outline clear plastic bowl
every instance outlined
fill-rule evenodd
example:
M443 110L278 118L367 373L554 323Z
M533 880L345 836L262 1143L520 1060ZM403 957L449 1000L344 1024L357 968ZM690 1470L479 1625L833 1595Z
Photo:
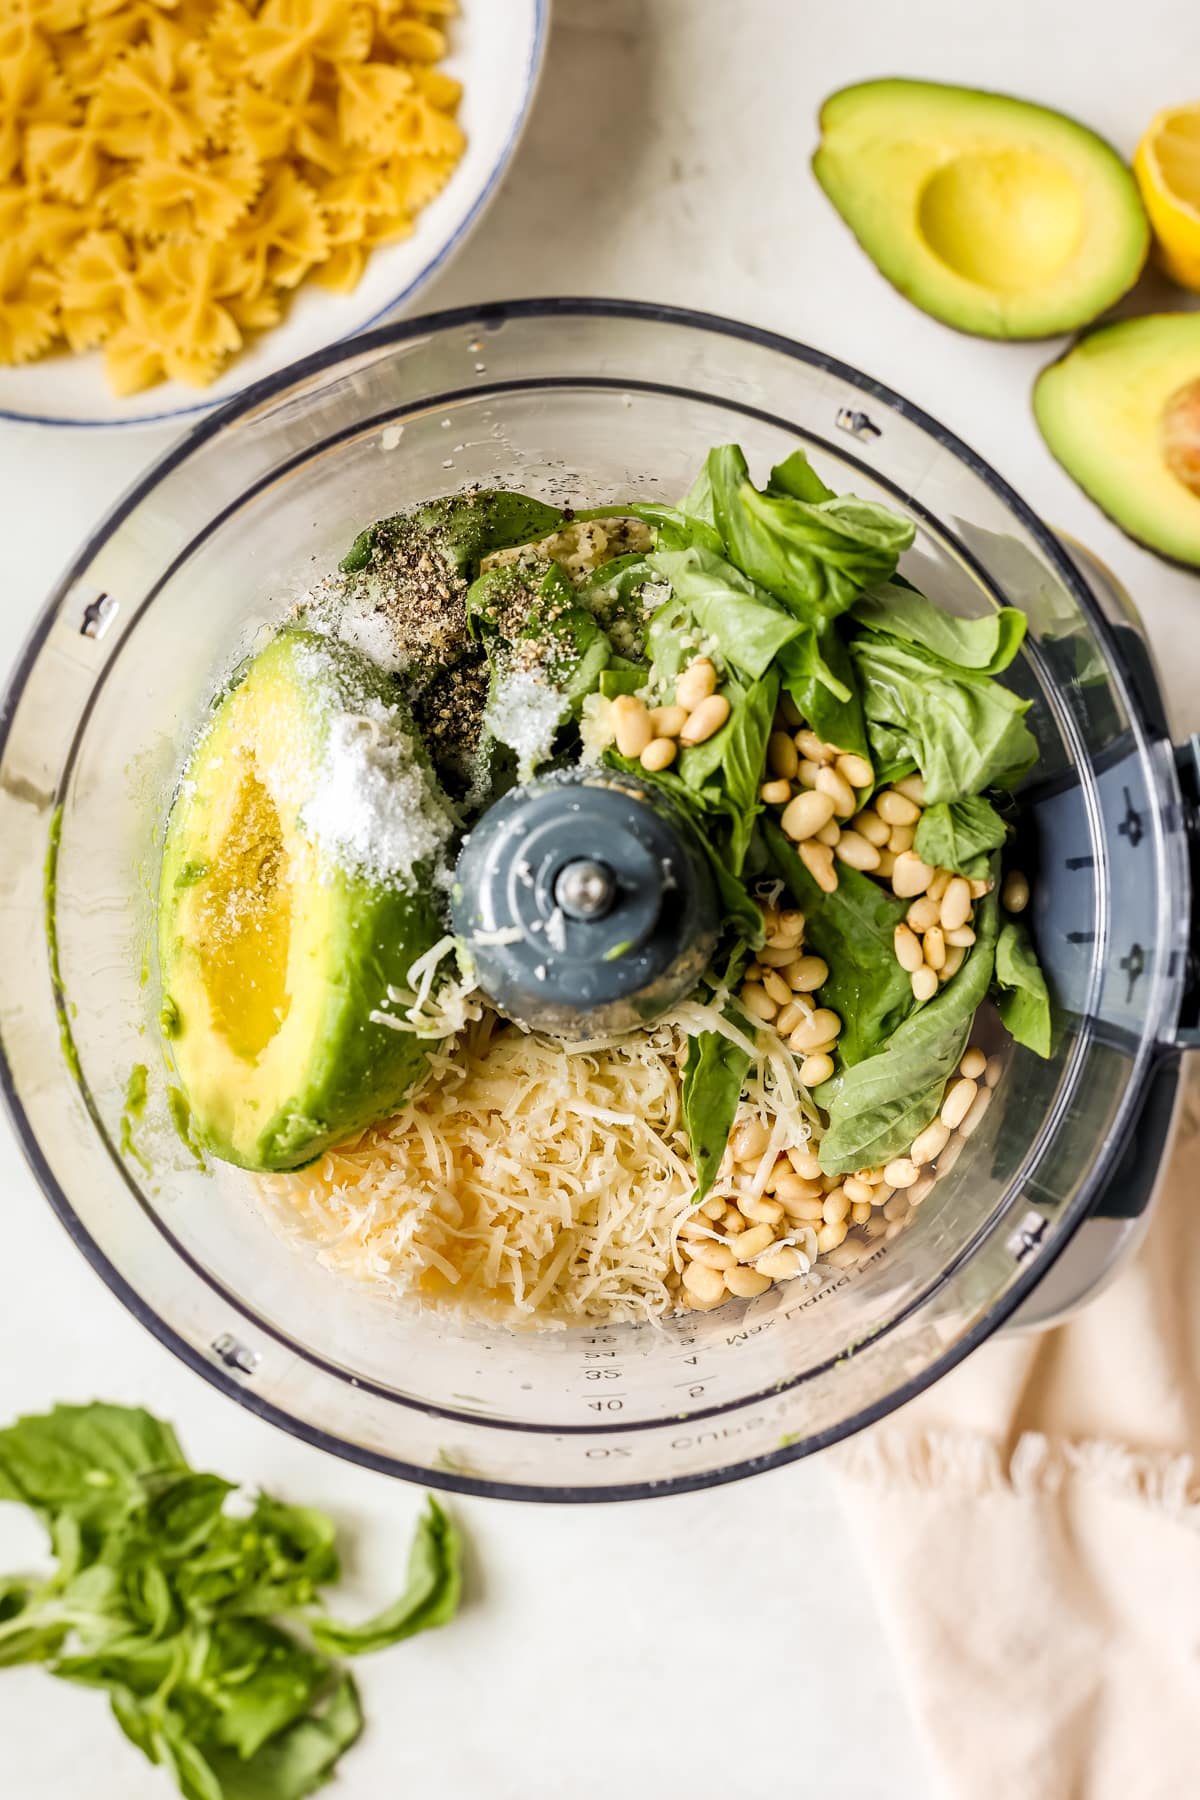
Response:
M1182 986L1189 896L1179 789L1148 663L1131 618L1105 617L1076 562L994 473L912 405L817 352L722 320L618 303L546 300L404 322L313 358L207 419L153 468L87 543L40 618L5 699L0 777L0 1042L3 1078L17 1130L53 1207L106 1282L164 1343L243 1404L324 1447L382 1470L469 1492L564 1500L640 1497L735 1478L809 1452L879 1418L962 1357L1019 1304L1105 1190L1152 1091L1161 1103ZM183 750L223 673L372 519L468 483L515 486L565 503L679 495L712 443L740 440L758 471L801 441L830 485L907 509L919 530L903 568L937 601L968 614L1011 600L1028 610L1032 634L1014 680L1031 698L1042 758L1029 783L1024 852L1037 872L1034 923L1059 1006L1054 1058L1014 1051L985 1122L906 1230L860 1265L664 1325L522 1335L456 1324L334 1277L278 1239L242 1194L197 1168L163 1122L152 910L162 821ZM126 1080L136 1063L151 1068L151 1123L122 1144ZM49 900L54 954L48 954L43 878L51 845Z

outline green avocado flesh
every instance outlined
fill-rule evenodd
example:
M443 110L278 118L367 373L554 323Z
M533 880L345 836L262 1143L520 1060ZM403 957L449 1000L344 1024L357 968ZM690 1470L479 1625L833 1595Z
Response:
M922 310L966 332L996 338L1038 337L1071 330L1095 318L1135 282L1148 253L1149 228L1132 174L1113 149L1093 132L1062 114L1006 96L947 85L897 79L866 82L834 93L820 111L822 139L812 164L823 190L886 278Z
M1165 556L1200 568L1200 313L1149 316L1112 325L1090 334L1040 375L1034 390L1034 414L1048 446L1076 482L1130 535Z
M331 1145L394 1111L426 1063L417 1037L371 1020L386 1003L388 984L404 987L411 963L441 936L427 869L415 869L404 883L381 879L333 857L306 823L339 721L366 711L412 746L411 726L388 678L352 651L304 631L280 632L223 698L193 751L168 822L160 879L159 952L164 1012L171 1019L170 1050L187 1100L196 1137L217 1157L255 1171L301 1167Z

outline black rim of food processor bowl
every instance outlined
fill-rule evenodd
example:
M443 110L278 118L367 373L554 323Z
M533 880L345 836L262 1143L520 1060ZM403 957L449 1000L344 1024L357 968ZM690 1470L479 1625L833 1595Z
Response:
M421 315L337 342L252 386L201 419L160 456L100 521L55 586L19 654L0 701L0 755L4 750L24 685L65 598L110 532L146 498L165 474L188 458L195 448L298 383L344 362L427 335L462 328L498 328L508 321L588 316L678 326L746 342L790 358L869 394L956 456L1001 499L1028 533L1077 602L1106 651L1109 674L1120 693L1142 752L1153 735L1134 685L1126 680L1116 639L1087 583L1053 534L1005 480L956 435L887 385L825 353L778 334L715 314L650 303L593 298L558 297L494 302ZM21 1105L4 1045L0 1039L0 1088L19 1143L46 1197L74 1243L112 1292L153 1336L196 1373L251 1412L313 1446L377 1472L477 1497L563 1503L606 1502L696 1491L766 1472L836 1443L879 1421L944 1376L1005 1322L1058 1259L1087 1215L1103 1173L1093 1165L1055 1242L1018 1273L1006 1294L922 1373L839 1425L745 1461L696 1475L598 1487L544 1486L492 1481L420 1467L333 1436L266 1400L181 1337L128 1283L87 1231L47 1163ZM346 1373L282 1333L223 1288L150 1210L149 1216L183 1261L243 1317L254 1317L257 1328L322 1370L347 1380ZM1152 1064L1144 1051L1121 1103L1112 1135L1121 1136L1141 1104ZM519 1422L489 1417L489 1427L553 1436L586 1436L609 1428ZM442 1418L458 1415L393 1390L375 1389L395 1403ZM691 1416L716 1418L768 1396L747 1395ZM625 1422L623 1431L658 1429L661 1419ZM73 748L60 781L56 804L74 759ZM80 1083L81 1096L96 1120L90 1097ZM921 506L908 499L907 510L919 516Z

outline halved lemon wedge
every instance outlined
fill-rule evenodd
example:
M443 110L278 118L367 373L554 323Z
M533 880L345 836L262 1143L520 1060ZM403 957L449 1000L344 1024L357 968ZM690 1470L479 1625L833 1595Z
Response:
M1134 171L1159 247L1163 266L1176 281L1200 291L1200 100L1182 106L1166 109L1156 115L1139 144L1134 159Z

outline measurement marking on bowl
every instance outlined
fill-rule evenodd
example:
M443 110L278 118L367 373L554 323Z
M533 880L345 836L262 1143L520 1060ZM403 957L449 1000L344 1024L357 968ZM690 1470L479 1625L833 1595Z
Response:
M1048 1230L1048 1219L1031 1209L1024 1216L1016 1228L1005 1241L1005 1249L1018 1261L1024 1260L1037 1248Z
M85 606L80 629L80 635L99 641L104 636L119 611L119 602L107 593L101 593Z
M222 1333L212 1341L211 1348L215 1356L227 1367L240 1374L250 1377L254 1375L261 1361L259 1354L228 1333Z
M882 431L866 413L849 407L844 407L839 409L836 415L836 425L844 431L862 441L872 441L882 437Z

